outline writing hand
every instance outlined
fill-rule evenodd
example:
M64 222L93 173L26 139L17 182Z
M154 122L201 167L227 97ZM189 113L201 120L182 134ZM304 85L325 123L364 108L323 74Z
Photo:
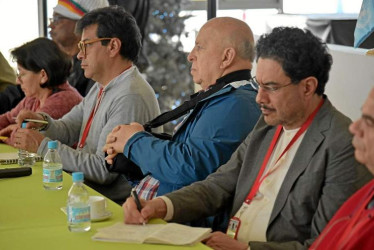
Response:
M122 205L124 213L124 222L128 224L143 224L143 222L148 222L152 218L164 218L166 214L166 204L162 199L158 198L148 201L141 199L140 200L142 208L140 212L138 211L137 206L133 198L129 197L123 205Z

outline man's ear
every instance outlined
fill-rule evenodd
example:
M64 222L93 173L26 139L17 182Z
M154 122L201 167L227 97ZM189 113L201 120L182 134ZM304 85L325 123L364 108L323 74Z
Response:
M312 95L315 93L318 86L318 81L316 77L311 76L302 80L304 86L303 90L305 95L311 96Z
M112 38L107 46L109 53L109 54L111 57L115 56L115 55L120 53L120 51L122 44L120 40L121 39L116 38Z
M222 58L221 67L223 69L229 67L232 63L233 62L236 55L236 52L234 48L230 47L229 48L225 48L222 54Z

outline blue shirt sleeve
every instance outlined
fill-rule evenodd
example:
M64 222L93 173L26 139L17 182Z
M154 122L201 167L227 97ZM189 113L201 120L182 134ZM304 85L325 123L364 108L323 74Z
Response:
M206 102L192 119L187 119L186 122L175 135L171 141L158 139L146 132L140 132L131 137L124 149L124 154L141 168L144 174L150 173L162 183L167 183L176 186L184 186L196 181L205 179L209 174L213 172L221 165L227 162L232 154L252 129L257 121L260 114L260 110L255 102L255 92L248 94L248 91L243 92L236 90L234 95L230 94L222 96Z

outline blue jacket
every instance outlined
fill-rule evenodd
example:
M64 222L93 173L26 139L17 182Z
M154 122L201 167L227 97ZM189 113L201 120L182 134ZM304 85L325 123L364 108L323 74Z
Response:
M218 167L227 162L232 154L252 129L256 123L260 115L260 110L255 101L257 92L248 81L238 81L226 86L214 94L205 99L201 100L185 119L173 136L171 140L165 140L159 139L146 132L139 132L132 136L126 144L124 148L124 155L140 167L144 174L149 173L161 182L157 192L158 196L173 191L197 181L205 179L210 173L215 172Z

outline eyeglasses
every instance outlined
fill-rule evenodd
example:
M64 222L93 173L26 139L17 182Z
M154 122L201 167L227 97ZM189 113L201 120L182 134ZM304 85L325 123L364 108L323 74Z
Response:
M54 16L51 18L49 18L49 23L50 25L54 24L52 25L57 25L61 20L66 19L70 19L63 16L56 16L58 15Z
M22 79L26 74L24 71L24 73L20 73L17 69L16 76L16 78L21 81Z
M95 43L96 42L106 40L110 40L113 38L94 38L94 39L82 41L79 42L78 45L79 50L83 53L83 56L86 56L86 46L89 44Z
M256 77L254 77L250 80L256 84L257 84L259 88L260 88L266 92L274 93L275 92L285 87L290 86L290 85L295 83L296 82L291 82L287 84L279 86L275 86L273 85L278 83L270 82L265 84L267 85L261 84L257 81Z

